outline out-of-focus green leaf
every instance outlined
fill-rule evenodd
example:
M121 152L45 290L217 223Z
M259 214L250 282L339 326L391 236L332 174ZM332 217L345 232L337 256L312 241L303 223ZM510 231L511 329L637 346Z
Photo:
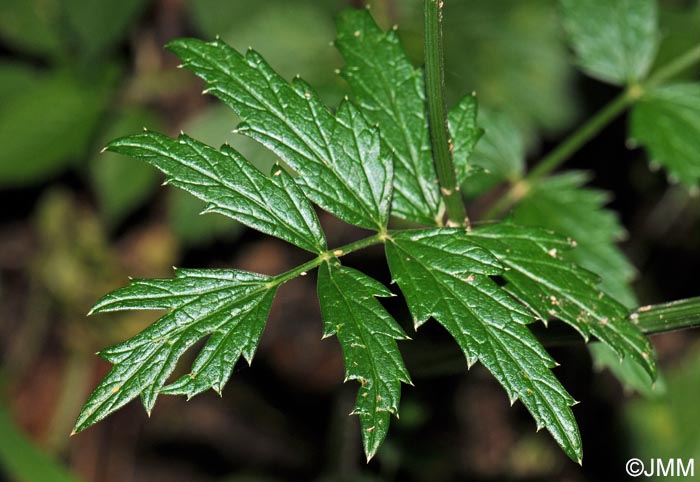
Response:
M0 407L0 476L5 475L14 480L25 482L78 482L80 480L48 455L44 453L26 438L15 425L5 407Z
M0 4L0 37L13 46L21 50L25 50L32 53L51 56L56 55L62 48L62 42L59 35L58 22L61 15L61 2L57 0L3 0Z
M539 130L554 133L567 129L579 114L573 87L575 70L571 64L556 13L556 0L472 0L444 2L444 37L446 80L448 91L448 104L454 105L466 91L475 91L478 95L480 112L483 106L506 111L526 135L527 146L533 145ZM383 0L371 0L372 12L385 12L384 25L391 25L398 17L399 31L409 54L416 64L422 62L423 51L422 0L405 0L391 3L391 8L387 9Z
M587 172L573 171L538 181L514 210L513 219L516 223L544 227L571 238L578 244L576 249L565 252L561 255L602 277L600 286L602 290L628 307L636 306L636 298L629 284L635 273L635 269L615 244L627 235L615 213L603 207L609 202L609 193L583 186L591 178Z
M90 162L90 174L95 193L98 199L102 215L110 225L116 225L141 204L152 192L158 178L157 172L144 163L136 159L110 152L104 152L95 156ZM152 128L157 128L157 121L148 112L140 110L127 110L117 116L101 137L100 148L110 140L140 130L145 127Z
M483 128L484 134L477 143L471 158L471 165L476 166L482 169L471 172L462 184L463 190L467 196L476 196L483 193L497 184L506 180L514 181L522 177L525 167L526 147L522 131L507 112L479 108L478 125Z
M7 101L15 96L34 83L39 75L36 69L26 64L15 62L0 62L0 105L5 105Z
M74 47L84 58L95 59L97 55L107 51L114 43L118 41L139 12L147 6L149 0L122 0L105 2L90 0L63 0L61 3Z
M209 106L195 116L187 120L182 129L192 137L210 146L220 146L227 143L238 151L256 167L263 172L269 172L275 163L279 162L279 158L259 143L245 136L237 136L232 132L240 120L232 110L224 105L217 103Z
M572 88L574 71L570 64L565 45L561 37L559 23L554 13L555 2L550 0L481 0L446 2L444 26L446 61L446 78L453 103L465 90L476 91L481 106L500 109L510 114L523 131L528 134L527 143L531 143L533 133L539 130L557 132L567 128L576 117L577 110ZM415 18L421 18L418 11Z
M652 71L668 63L700 43L700 3L692 2L684 8L660 5L659 12L660 34L661 40ZM678 74L675 78L691 79L696 77L700 69L700 64Z
M479 140L483 135L483 129L478 127L477 120L478 105L476 97L473 93L465 96L448 114L449 131L453 148L452 152L458 183L462 184L467 177L472 173L472 155Z
M560 0L565 28L567 32L581 68L589 75L604 81L619 85L624 85L636 82L644 78L652 65L658 44L657 7L656 0Z
M168 222L171 228L179 240L187 246L194 246L203 245L217 239L233 239L240 235L243 229L241 224L229 218L223 216L201 215L206 208L206 203L179 189L171 188L167 194Z
M182 129L195 138L211 146L217 146L228 142L262 172L269 172L278 159L273 153L260 144L247 137L234 135L232 131L240 120L231 109L223 105L212 105L184 125ZM233 220L220 216L204 216L199 214L206 208L206 204L179 190L171 190L168 194L168 219L172 229L181 241L188 245L197 245L204 244L218 238L233 238L242 232L243 227Z
M700 179L700 83L681 83L659 87L647 92L633 108L631 118L631 135L633 143L642 145L648 151L652 164L660 164L668 170L670 178L690 186L697 186Z
M333 66L338 65L337 54L329 44L335 36L333 16L341 5L334 1L298 0L291 2L287 0L189 0L188 5L191 10L193 20L205 37L212 39L217 35L240 52L252 46L286 79L299 75L314 85L324 101L335 105L341 98L341 84L333 73Z
M698 386L700 386L700 352L697 345L683 357L680 363L666 371L666 394L650 399L635 399L628 402L624 410L623 423L627 434L626 439L630 445L630 454L645 460L653 459L670 460L696 458L700 447L700 434L697 429L700 424L700 413L697 409L698 397ZM652 480L671 480L661 477Z
M205 203L180 190L171 189L167 196L168 220L171 228L181 241L187 245L196 245L205 244L215 239L221 238L232 239L242 232L243 226L231 219L220 216L205 216L199 214L207 207ZM183 125L183 130L210 146L218 146L228 142L263 172L269 172L278 158L262 145L244 136L236 136L231 132L239 121L238 117L225 105L212 105Z
M0 186L21 186L39 181L59 172L82 158L85 153L108 99L111 83L109 78L96 79L92 82L83 82L66 73L52 73L27 83L23 89L5 101L0 112Z
M592 343L588 345L595 367L600 370L607 369L619 380L627 391L640 393L646 397L653 398L663 396L666 390L666 386L662 372L658 372L656 380L652 380L648 373L643 369L641 365L633 360L627 358L620 361L619 357L607 346L601 343Z
M20 50L53 58L61 57L73 61L76 53L82 58L98 60L98 56L119 41L134 17L147 6L149 0L122 0L114 2L104 2L88 0L3 0L0 4L0 37Z

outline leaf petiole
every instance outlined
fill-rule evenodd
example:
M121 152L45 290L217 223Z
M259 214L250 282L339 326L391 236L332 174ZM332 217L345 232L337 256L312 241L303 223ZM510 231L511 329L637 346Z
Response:
M523 178L514 182L507 191L484 215L484 219L493 219L501 216L527 194L530 185L555 170L611 122L632 105L649 89L657 86L667 81L700 61L700 44L682 54L657 70L645 82L630 85L569 136L551 152L541 159L529 173Z
M334 258L338 258L359 250L375 245L384 243L388 239L389 235L385 232L379 232L374 235L367 237L334 249L328 250L320 254L315 258L286 272L275 277L269 284L269 288L281 285L321 265L322 263Z

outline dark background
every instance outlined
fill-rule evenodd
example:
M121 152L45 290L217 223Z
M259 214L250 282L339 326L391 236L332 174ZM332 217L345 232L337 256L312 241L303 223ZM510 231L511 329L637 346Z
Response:
M342 355L335 339L323 340L313 275L298 279L281 288L253 366L238 365L221 399L213 391L190 400L161 396L150 420L136 401L78 436L67 437L83 401L110 367L93 353L137 332L157 317L154 313L84 316L99 296L135 277L170 277L172 267L235 267L274 275L306 260L299 250L213 215L197 216L203 205L170 187L159 188L159 174L139 162L98 152L107 140L147 127L174 135L181 130L214 146L229 140L264 171L275 159L260 147L230 133L237 121L230 111L201 93L202 84L161 47L180 35L211 38L218 34L237 48L255 47L288 79L299 72L333 106L349 89L333 71L343 63L329 43L334 37L333 16L345 7L359 7L361 2L334 0L125 0L117 3L86 0L1 0L0 13L0 480L54 481L39 470L52 460L85 481L289 481L624 480L624 462L630 457L698 457L700 417L696 405L700 375L698 335L691 331L653 337L664 372L664 390L644 398L624 390L608 372L595 372L585 345L555 347L550 351L561 364L555 373L580 404L574 408L586 447L583 468L571 463L545 432L535 433L533 421L519 403L511 409L501 387L479 366L468 372L458 349L434 322L422 327L414 342L400 344L416 387L404 387L400 421L394 421L388 438L370 465L363 461L357 419L349 417L357 386L343 383ZM535 161L619 91L578 74L563 39L555 3L547 0L448 1L444 31L449 104L475 90L483 107L504 111L524 140L529 162ZM629 234L621 246L639 272L633 285L640 305L700 295L700 204L696 195L668 181L662 171L650 169L643 151L626 147L626 119L622 116L564 165L593 171L592 186L612 192L610 205ZM664 1L661 10L662 44L659 63L700 40L700 8L697 2ZM422 25L420 1L376 0L371 9L381 26L399 25L405 47L418 65L421 57ZM348 263L387 283L388 273L377 250L347 256ZM332 247L358 238L357 230L321 214ZM470 215L476 220L503 189L498 186L469 201ZM385 303L408 330L410 323L400 298Z

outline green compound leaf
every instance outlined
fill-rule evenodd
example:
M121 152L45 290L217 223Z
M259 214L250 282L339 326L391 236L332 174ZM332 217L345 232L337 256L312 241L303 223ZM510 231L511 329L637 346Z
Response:
M652 65L657 49L659 37L657 22L657 8L655 0L561 0L564 25L581 68L588 74L598 79L618 85L634 83L644 78Z
M596 274L601 277L600 288L606 293L629 307L637 306L637 302L634 293L630 287L630 281L634 278L636 270L615 243L625 239L627 234L615 213L604 207L610 200L610 193L584 186L591 178L590 173L579 171L569 171L562 174L543 179L531 186L528 192L515 209L512 216L513 221L518 224L544 227L575 240L577 244L576 249L559 253L565 258Z
M393 30L384 33L376 24L367 10L346 10L338 19L338 34L335 44L346 62L342 74L351 87L355 101L369 120L379 125L383 139L394 152L396 158L392 214L403 219L433 225L439 217L441 200L432 159L425 102L425 87L422 72L412 66L400 43L397 33Z
M177 39L167 47L182 59L185 66L208 83L207 92L214 94L230 106L242 119L237 131L253 138L269 148L301 175L300 183L308 197L324 209L349 223L370 229L384 229L388 220L393 172L393 163L390 149L381 141L378 129L370 125L350 102L343 101L334 116L321 102L316 94L305 82L297 78L290 85L271 68L257 52L249 50L245 56L219 40L209 43L193 39Z
M347 64L341 72L351 87L354 97L365 116L379 125L383 139L393 151L396 159L392 208L392 214L403 219L425 224L434 225L441 214L441 203L431 151L425 102L425 86L422 72L411 64L394 29L383 33L366 10L349 10L340 15L338 22L338 35L335 43ZM469 170L468 159L483 131L476 126L477 104L474 95L468 95L449 113L449 126L454 147L453 155L458 181L464 181Z
M700 83L684 83L659 87L645 93L632 110L631 119L631 135L634 142L646 147L653 164L662 165L669 171L671 179L680 181L687 185L697 186L700 179Z
M512 218L516 223L547 228L576 241L576 249L558 252L558 255L600 276L599 289L629 308L638 304L630 283L637 272L616 243L624 239L627 233L614 212L604 207L610 200L610 193L584 186L590 179L590 173L579 171L568 172L542 179L531 188L515 209ZM609 366L608 361L614 358L615 367L610 368L624 385L637 384L641 381L648 380L648 390L652 389L653 380L646 371L648 363L638 364L635 358L626 357L620 365L620 355L603 344L591 342L588 346L594 361L598 364ZM625 374L642 373L644 377L636 377L632 380ZM608 355L603 358L601 352Z
M133 280L131 285L117 290L98 301L91 313L141 309L156 310L165 309L170 311L146 329L130 339L100 352L100 356L115 365L90 396L76 421L74 433L79 432L104 418L140 395L145 408L150 414L159 393L180 393L191 396L210 388L220 392L228 380L236 362L242 356L250 363L260 340L277 286L270 277L237 270L183 270L176 270L173 279ZM191 373L163 390L179 359L186 350L206 336L207 341L193 364Z
M395 340L408 339L407 335L375 298L393 296L385 287L373 279L356 270L335 264L325 263L319 268L318 291L324 327L324 337L336 335L342 347L346 370L346 380L358 380L361 384L353 413L359 415L364 449L368 460L372 458L388 433L390 414L398 415L401 387L401 383L412 383L405 367Z
M431 316L447 329L462 349L470 366L478 360L492 373L505 389L512 403L520 399L533 416L539 428L546 427L565 452L574 460L581 462L582 447L577 424L570 408L575 402L549 369L557 364L525 325L536 319L528 309L518 303L487 276L505 273L500 263L491 253L477 244L463 229L431 229L393 233L386 245L386 253L392 275L404 294L416 325L421 325Z
M208 203L205 212L219 213L232 218L250 227L285 240L311 252L318 253L325 251L326 245L325 238L313 208L289 174L277 167L272 177L265 176L230 146L225 145L218 151L183 134L176 139L152 132L145 132L113 141L107 146L108 150L141 159L155 166L166 174L166 182L186 191Z
M472 94L464 97L455 108L450 111L448 115L448 121L453 149L452 155L457 177L458 184L464 183L473 167L471 164L471 157L479 140L485 132L477 126L477 116L478 108L476 96Z
M543 321L555 318L562 320L577 330L587 341L592 334L615 352L619 359L631 358L642 366L653 379L656 375L653 350L649 341L637 327L629 321L627 308L597 288L598 277L594 274L560 258L560 253L575 246L575 242L545 230L506 223L500 223L475 230L471 235L482 246L496 256L506 269L501 276L509 283L503 288L527 306Z

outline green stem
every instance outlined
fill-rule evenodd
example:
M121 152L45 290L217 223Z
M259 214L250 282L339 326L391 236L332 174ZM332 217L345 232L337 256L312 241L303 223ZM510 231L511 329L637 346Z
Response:
M655 335L671 331L695 328L700 326L700 296L666 303L641 307L630 313L630 320L637 325L640 330L647 335ZM416 340L407 347L406 359L412 376L425 378L462 373L464 369L464 356L450 344L436 346L432 343L425 343L420 340ZM531 331L544 346L565 346L574 344L583 343L583 339L579 333L562 323L550 323L548 328L539 323L530 325Z
M425 0L425 73L428 116L432 150L442 196L450 225L457 226L469 226L469 222L456 179L455 169L452 157L452 145L449 135L446 111L442 27L442 0Z
M644 87L647 89L657 86L663 83L689 68L700 61L700 45L697 46L689 50L657 70L656 72L652 74L646 82L644 82Z
M645 335L654 335L674 331L700 327L700 297L696 297L658 304L643 306L631 312L629 318ZM541 325L532 325L532 331L545 346L555 346L572 344L582 341L580 334L561 324L556 324L546 328Z
M558 167L596 135L613 120L621 114L637 97L630 94L633 89L629 89L616 97L565 140L538 163L529 173L525 179L531 183L543 177Z
M700 297L685 299L654 305L650 305L639 308L630 315L630 319L646 334L654 334L678 330L693 328L700 326Z
M659 69L641 84L632 84L622 93L616 97L536 164L534 168L522 179L515 182L504 196L499 199L484 215L484 219L493 219L501 216L525 195L533 183L550 173L562 164L598 133L642 96L645 91L667 81L700 61L700 44L676 58Z
M531 185L558 167L626 109L637 97L630 93L637 91L629 88L610 102L567 138L539 162L523 179L516 181L506 193L484 214L484 219L491 219L499 217L526 195Z
M326 261L344 256L355 251L360 250L373 245L382 244L388 237L387 232L380 232L374 235L322 253L315 258L309 261L275 277L271 282L271 286L278 286L287 282L317 267Z

